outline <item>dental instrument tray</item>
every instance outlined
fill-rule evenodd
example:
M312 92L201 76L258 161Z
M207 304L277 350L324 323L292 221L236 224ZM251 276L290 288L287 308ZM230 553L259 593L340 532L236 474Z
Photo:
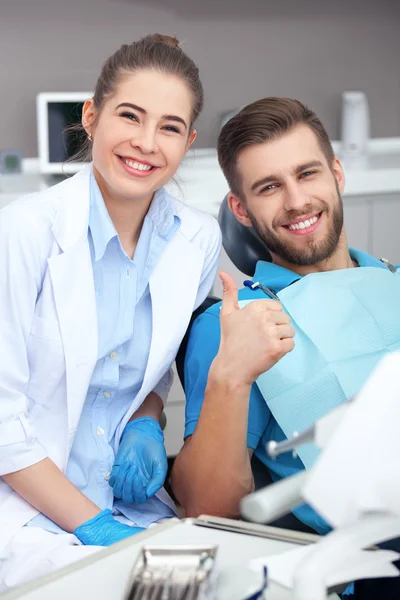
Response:
M184 546L144 546L141 551L131 573L128 584L125 600L216 600L214 569L217 546Z

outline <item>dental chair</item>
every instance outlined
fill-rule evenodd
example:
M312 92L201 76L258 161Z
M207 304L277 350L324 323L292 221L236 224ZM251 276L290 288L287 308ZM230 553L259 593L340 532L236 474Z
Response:
M223 247L233 264L246 276L254 276L257 260L261 260L271 262L272 258L268 249L253 228L246 227L237 220L229 208L226 196L222 202L219 212L218 220L222 233L222 241ZM204 312L214 304L222 300L215 296L208 296L204 302L194 311L184 338L180 346L176 359L177 374L185 391L184 370L185 355L192 325L198 316ZM272 483L271 477L266 467L254 454L251 461L256 491ZM279 527L310 533L315 533L315 531L303 523L291 513L270 524Z

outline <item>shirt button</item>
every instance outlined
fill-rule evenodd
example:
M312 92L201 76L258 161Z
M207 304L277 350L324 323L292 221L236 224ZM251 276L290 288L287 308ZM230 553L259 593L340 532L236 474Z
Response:
M103 436L105 433L104 429L100 427L98 427L96 431L97 435L99 436Z
M104 479L107 481L109 481L110 477L110 472L106 472L104 475Z
M116 360L118 357L118 353L115 351L114 351L110 353L110 357L112 360Z
M107 399L111 397L111 393L109 391L105 391L103 394L106 399L107 397Z

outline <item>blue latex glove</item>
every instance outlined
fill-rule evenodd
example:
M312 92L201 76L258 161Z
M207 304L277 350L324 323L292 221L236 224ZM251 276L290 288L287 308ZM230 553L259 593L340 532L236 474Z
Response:
M76 528L72 533L85 545L91 545L108 546L140 532L145 528L134 527L118 522L113 516L111 510L105 509L93 518L85 522Z
M109 483L113 489L114 496L128 503L144 503L158 491L163 485L166 477L168 466L163 433L159 424L156 420L150 417L143 417L132 421L127 424L122 435L121 441L111 473Z

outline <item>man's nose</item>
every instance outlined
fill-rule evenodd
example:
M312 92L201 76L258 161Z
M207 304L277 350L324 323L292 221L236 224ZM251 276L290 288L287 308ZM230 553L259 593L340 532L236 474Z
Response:
M286 211L302 211L306 205L310 203L309 195L305 191L297 182L291 182L285 186L285 194L284 198L285 206Z

